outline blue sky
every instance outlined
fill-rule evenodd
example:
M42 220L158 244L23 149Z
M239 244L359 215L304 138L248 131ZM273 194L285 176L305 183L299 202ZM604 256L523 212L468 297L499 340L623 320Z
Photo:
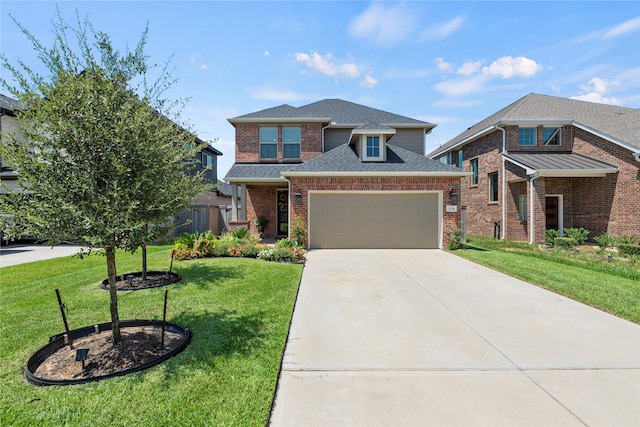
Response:
M640 108L640 2L632 1L538 1L354 2L142 1L64 1L58 3L64 18L74 23L76 8L82 17L86 14L96 29L108 33L119 50L136 45L147 21L150 27L147 50L153 62L162 63L171 57L178 80L168 95L173 98L190 98L184 113L202 139L219 141L214 144L224 155L218 159L222 179L234 161L234 129L225 119L282 104L298 106L326 98L339 98L438 124L427 138L427 153L476 123L530 92ZM56 2L0 1L1 51L13 61L19 58L32 65L37 62L30 44L8 17L9 12L46 45L51 43L51 23L56 11Z

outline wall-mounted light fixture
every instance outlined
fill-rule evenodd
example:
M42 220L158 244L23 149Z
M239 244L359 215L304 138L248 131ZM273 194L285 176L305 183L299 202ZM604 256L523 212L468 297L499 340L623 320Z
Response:
M450 203L453 205L457 205L458 203L459 193L457 189L453 188L452 188L449 193L450 199Z
M302 195L299 189L298 188L294 194L296 204L302 204Z

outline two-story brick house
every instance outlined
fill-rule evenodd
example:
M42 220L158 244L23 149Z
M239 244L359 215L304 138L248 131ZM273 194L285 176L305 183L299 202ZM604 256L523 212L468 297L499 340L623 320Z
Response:
M288 237L291 219L299 218L307 229L310 248L438 248L447 243L447 231L459 226L460 214L457 202L461 177L468 173L425 157L425 137L436 125L429 123L338 99L326 99L297 108L284 105L229 119L236 132L236 161L224 179L232 184L232 226L255 229L254 221L259 215L267 218L264 237Z
M640 236L640 110L536 94L529 94L471 127L428 155L432 159L459 166L473 174L462 182L462 204L467 206L467 230L469 234L493 236L498 224L501 238L539 243L544 241L546 229L562 230L568 227L585 227L594 237L605 232L619 236Z

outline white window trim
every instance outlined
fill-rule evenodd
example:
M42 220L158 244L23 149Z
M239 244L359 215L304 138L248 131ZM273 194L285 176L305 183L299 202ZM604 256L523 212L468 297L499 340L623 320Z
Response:
M278 136L277 136L279 131L277 126L259 126L258 132L259 134L259 150L258 155L259 159L277 159L278 157ZM276 141L263 141L261 140L260 131L263 128L275 128L276 130ZM262 146L265 145L272 145L275 144L276 148L276 153L275 157L263 157L262 154Z
M361 134L361 143L362 161L384 161L385 157L386 146L386 142L383 134ZM379 145L379 156L367 156L367 137L378 137Z
M533 147L537 146L537 126L519 126L518 129L518 146L525 147ZM533 129L534 131L534 143L532 144L521 144L520 137L520 129Z
M297 159L301 158L302 154L301 146L302 132L302 126L298 125L294 125L296 126L283 126L282 128L283 140L283 151L282 153L283 159ZM296 128L300 129L300 140L296 142L288 142L284 141L284 129L286 128ZM299 156L295 157L285 157L285 153L284 146L286 145L297 145L299 148Z
M558 134L559 143L557 144L548 144L548 142L544 140L544 130L543 133L543 145L546 146L550 146L555 147L562 146L562 127L554 126L546 126L542 129L554 129L557 131L552 134L552 138L557 132Z

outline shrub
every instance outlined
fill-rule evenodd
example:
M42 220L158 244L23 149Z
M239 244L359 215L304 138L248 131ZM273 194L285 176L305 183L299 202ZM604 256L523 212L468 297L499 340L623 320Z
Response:
M576 245L582 245L586 241L588 236L590 232L584 228L580 227L581 228L568 228L564 229L565 235L570 238L574 240Z
M262 260L269 261L273 261L274 259L274 249L263 249L258 253L257 258Z
M640 256L640 245L622 243L624 244L618 244L617 248L618 248L619 253L629 257L636 256Z
M273 260L277 262L293 262L295 261L293 252L291 249L283 248L274 248Z
M455 250L460 249L464 247L463 238L463 233L461 229L457 228L446 232L449 237L449 242L447 246L448 250Z
M230 233L233 238L237 240L244 240L248 239L251 235L249 229L245 228L239 228L234 230Z
M560 232L557 230L553 229L549 229L545 231L545 243L547 247L552 248L554 247L555 241L556 238L560 237Z
M281 239L275 242L275 248L292 248L293 246L293 244L289 239L285 238L283 239Z
M291 222L291 230L290 230L293 246L306 248L308 243L307 239L308 235L308 232L305 226L302 216L298 214L293 219Z
M617 248L620 245L625 244L629 244L633 245L637 243L638 243L636 237L630 236L621 236L614 239L614 244Z
M175 260L182 260L191 259L191 250L187 248L183 248L177 249L174 248L172 251L172 254Z
M608 233L604 232L602 235L594 237L594 239L598 245L600 249L604 250L608 248L609 247L613 246L614 240L612 236Z
M218 257L226 257L230 256L229 249L231 245L232 244L228 241L219 240L216 244L212 255Z
M576 242L573 238L569 237L556 237L554 240L554 247L556 248L569 250L576 246Z
M252 258L256 258L260 251L260 250L256 245L250 244L246 244L248 245L244 245L241 249L241 255L244 257Z

